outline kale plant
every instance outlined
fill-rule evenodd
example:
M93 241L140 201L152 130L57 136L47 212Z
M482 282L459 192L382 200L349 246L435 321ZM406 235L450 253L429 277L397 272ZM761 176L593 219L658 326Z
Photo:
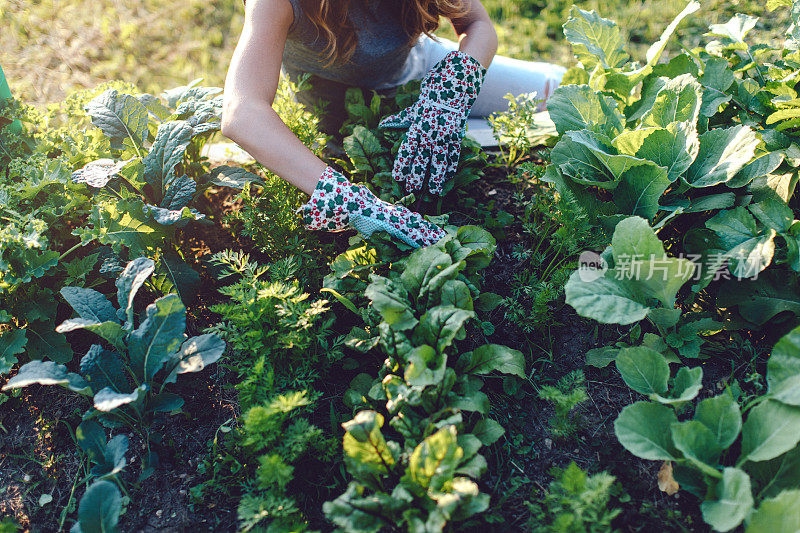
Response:
M118 254L143 255L159 260L158 275L167 279L161 284L167 290L174 289L187 303L199 281L197 273L184 264L176 240L176 231L191 222L201 220L206 216L193 207L194 202L210 184L241 189L247 183L260 181L259 177L242 169L222 167L208 173L200 155L203 146L213 134L219 130L222 99L219 88L197 86L198 80L187 86L165 91L160 99L148 94L132 95L109 89L89 102L85 108L94 124L108 139L111 157L92 161L72 174L73 181L87 184L95 194L94 204L87 226L74 231L84 244L95 241L113 247Z
M100 293L92 289L67 286L60 292L77 313L79 317L66 320L56 329L62 333L79 330L87 330L101 337L105 344L93 344L82 359L78 373L69 371L65 365L50 361L32 361L22 366L17 374L8 381L3 390L19 388L34 384L59 385L92 399L92 407L84 416L84 420L97 419L108 427L127 426L139 433L150 449L149 425L158 412L174 412L182 407L184 400L174 393L164 390L182 374L196 372L217 361L225 350L225 343L214 335L208 334L187 338L185 308L176 294L170 294L158 299L147 307L142 319L134 315L134 298L144 282L153 272L155 265L151 259L139 258L129 263L116 282L118 310ZM147 465L152 462L148 452Z

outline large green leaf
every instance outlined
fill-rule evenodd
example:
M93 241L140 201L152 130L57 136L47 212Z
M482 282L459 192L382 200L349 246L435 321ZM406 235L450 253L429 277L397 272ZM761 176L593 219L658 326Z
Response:
M125 455L129 446L128 436L124 435L117 435L107 442L105 432L100 424L93 420L84 420L76 429L75 435L78 445L89 455L90 459L95 465L90 472L94 476L100 478L117 474L126 466Z
M438 353L442 353L445 349L451 345L456 336L463 329L466 322L475 316L474 312L454 307L442 306L437 306L427 311L420 319L420 328L426 343L434 347Z
M176 165L182 161L186 150L192 139L193 130L191 125L185 121L170 121L159 125L157 134L154 142L148 153L144 158L144 180L150 184L156 197L154 199L159 205L165 197L168 181L173 176Z
M613 137L620 133L624 127L624 119L613 98L600 95L587 85L565 85L557 88L548 100L548 112L557 129L558 133L562 135L568 131L587 129Z
M716 530L724 532L734 529L748 516L753 507L753 498L749 476L741 470L736 468L724 468L722 477L715 489L716 499L706 500L701 505L704 520Z
M120 146L125 139L131 139L137 147L141 147L147 139L148 129L148 111L135 97L120 93L115 89L109 89L89 102L86 108L87 113L91 116L92 123L102 131L112 141L112 145Z
M663 245L647 221L639 217L628 217L617 224L612 239L612 251L616 267L605 274L611 273L634 286L636 291L646 297L655 298L669 309L674 307L676 294L682 285L691 278L694 271L694 264L687 259L669 257L665 254Z
M517 376L524 379L526 377L525 370L525 360L522 352L498 344L488 344L479 347L472 351L464 354L459 358L457 370L464 374L487 374L496 371Z
M783 491L776 497L763 500L758 508L752 515L746 529L746 533L797 533L800 529L800 490Z
M350 531L362 533L378 533L388 525L383 518L383 514L401 510L407 503L401 498L393 494L378 492L366 491L366 486L351 480L345 492L334 500L323 503L323 510L327 518L344 531ZM412 500L409 495L408 500Z
M117 299L122 311L126 314L128 324L133 324L133 301L136 294L141 287L154 270L155 266L155 262L151 259L144 257L139 257L128 263L125 268L116 281L117 293Z
M118 392L129 392L132 387L130 382L125 359L118 353L105 349L99 345L92 345L80 362L80 371L86 378L92 390L95 394L104 388L108 387Z
M685 74L667 81L657 95L652 108L642 117L641 126L646 127L660 127L665 128L674 122L680 122L691 128L696 124L700 109L702 94L702 90L700 86L691 74Z
M727 308L738 305L739 312L745 319L758 325L765 324L779 313L790 312L800 317L800 292L796 281L791 278L787 280L782 271L768 269L755 279L742 281L729 281L722 286L717 296L717 306L721 308Z
M440 293L440 304L444 306L451 306L471 311L475 308L472 296L468 286L461 280L453 279L455 280L447 280L442 286ZM490 293L483 293L481 296L485 294L492 294Z
M693 400L699 393L702 387L702 381L703 371L701 367L697 367L690 369L686 367L681 367L678 371L675 377L672 388L667 396L656 394L651 395L651 399L663 404L678 404Z
M15 356L23 352L27 341L25 330L24 328L10 330L0 334L0 375L4 374L10 371L14 365L19 361Z
M784 233L790 232L795 221L793 210L784 202L776 198L768 198L752 204L748 206L749 211L763 224L777 232Z
M457 444L457 432L455 426L450 425L442 428L421 442L410 455L404 479L428 492L442 490L445 484L451 482L455 472L464 454L463 449Z
M767 381L769 389L769 395L776 400L789 405L800 406L800 327L797 327L779 340L773 349L767 364Z
M763 461L775 458L793 448L800 442L800 407L789 406L772 400L767 400L758 405L751 410L742 428L742 446L740 463L745 460L752 461Z
M715 435L704 425L696 419L672 424L670 428L674 445L689 461L706 474L717 477L718 473L716 467L722 450L718 445Z
M119 322L116 315L116 310L104 295L92 289L77 287L63 287L60 292L64 298L81 318L85 319L89 319L95 322L103 322L108 321Z
M361 411L350 421L341 425L346 431L343 442L343 446L346 460L354 467L376 473L389 473L398 459L386 442L380 430L384 421L383 416L373 411Z
M736 79L727 59L718 57L712 57L705 61L703 74L699 80L703 87L703 98L701 112L703 116L710 117L716 114L720 106L730 101L731 97L727 92Z
M587 281L584 281L582 272L576 270L570 277L565 287L566 303L573 307L581 316L593 319L602 323L606 323L627 325L643 320L651 308L639 294L628 285L615 280L613 275L608 275Z
M488 418L485 418L478 421L475 425L472 432L485 446L489 446L493 444L503 436L506 430L496 421Z
M397 331L404 331L415 327L418 321L414 315L414 309L410 306L407 293L403 285L389 279L378 276L371 275L372 281L365 291L365 295L372 301L372 305L381 315L383 321Z
M755 132L747 126L738 125L733 127L714 129L699 136L699 149L696 159L687 172L684 179L687 184L693 187L708 187L727 182L734 178L743 167L753 159L756 148L760 141Z
M697 154L699 143L696 131L676 124L671 124L666 128L652 127L626 131L622 133L613 140L613 144L620 153L651 161L658 165L667 169L667 174L671 182L677 180L691 165Z
M358 125L353 129L353 134L344 139L343 144L345 151L351 160L357 171L373 176L381 171L390 170L386 151L381 145L374 133L363 126Z
M615 264L624 263L635 257L639 260L660 259L665 255L663 244L646 220L639 217L629 217L618 223L612 236L612 253Z
M264 182L261 177L240 167L234 167L226 165L221 165L214 168L208 173L201 176L200 181L205 186L214 185L241 190L249 183L253 183L264 186Z
M117 526L122 506L122 500L121 495L115 484L109 481L101 480L94 483L88 488L81 499L78 509L78 521L72 529L72 533L113 533L119 530Z
M654 394L662 394L666 393L670 373L669 366L663 355L649 348L643 346L624 348L618 352L615 362L616 366L626 384L635 391L645 395Z
M186 305L190 305L195 301L200 285L200 276L198 272L190 266L176 254L172 253L164 253L157 272L165 274L167 285L161 288L166 292L175 292L181 297L181 301Z
M677 423L677 418L673 410L668 407L656 403L646 402L637 402L624 408L614 423L616 436L621 444L633 454L643 459L654 460L675 460L677 453L673 444L669 429L673 423Z
M738 404L728 393L705 399L698 404L693 418L707 427L713 434L719 447L723 449L728 448L738 437L742 424L741 412Z
M78 374L68 372L66 366L52 361L37 361L29 362L21 367L18 373L14 376L4 385L2 390L6 390L25 387L32 384L49 385L61 385L73 391L83 394L90 394L89 384Z
M722 246L727 252L732 268L732 273L739 278L751 278L756 276L771 264L774 256L776 231L771 228L763 229L759 227L754 216L744 207L740 206L720 212L706 222L706 227L714 231Z
M745 43L744 39L748 32L754 28L759 18L743 14L736 14L727 22L723 24L711 24L709 27L709 35L721 37L729 39L735 43Z
M96 461L101 461L105 452L106 444L106 433L100 424L93 420L85 420L76 427L75 435L77 443L81 449L85 451L91 460Z
M615 188L620 175L634 164L642 161L630 156L617 156L609 138L588 130L574 130L566 133L551 151L551 159L563 174L582 184L609 189ZM613 165L614 171L609 169L609 165Z
M422 345L416 347L407 354L407 363L404 375L405 381L411 386L418 386L422 387L432 385L438 385L443 381L446 368L447 357L440 351L436 351L433 347L426 345Z
M780 166L784 159L784 153L776 151L762 154L754 159L739 170L739 172L725 184L730 188L744 187L756 179L771 174Z
M746 469L751 476L760 486L759 495L770 496L775 496L783 490L800 488L800 445L788 452L771 460L746 464Z
M172 211L181 209L188 206L194 196L198 186L194 180L185 175L179 175L172 171L163 179L163 190L161 199L159 204L161 208Z
M613 191L613 199L618 208L620 214L635 215L648 219L655 217L659 210L659 200L671 183L667 169L649 161L634 164L619 177L619 184Z
M642 77L648 74L654 65L657 63L666 47L668 41L675 31L680 23L688 16L698 11L701 6L699 2L692 0L686 6L670 23L661 34L660 38L649 47L646 53L646 65L635 74L632 81L637 82Z
M146 318L137 329L130 334L129 345L130 366L137 378L145 382L150 382L166 361L170 359L184 340L184 332L186 324L185 308L176 294L170 294L156 300L146 308Z
M130 393L118 392L108 387L102 389L94 395L93 400L94 408L102 412L110 412L122 406L140 401L148 391L147 385L141 385Z
M168 374L165 383L175 382L177 374L198 372L219 360L225 351L226 343L214 334L204 334L199 336L192 337L182 343L180 350L166 363Z
M629 57L623 48L623 38L619 28L615 22L601 17L594 11L586 11L572 5L568 20L564 23L563 28L566 40L572 44L574 53L585 69L589 71L598 64L604 69L620 67L628 61Z
M89 319L76 318L78 319L69 319L65 321L56 328L56 332L63 333L84 329L93 332L107 341L120 351L124 351L124 339L127 333L120 324L116 320L112 321L99 322Z

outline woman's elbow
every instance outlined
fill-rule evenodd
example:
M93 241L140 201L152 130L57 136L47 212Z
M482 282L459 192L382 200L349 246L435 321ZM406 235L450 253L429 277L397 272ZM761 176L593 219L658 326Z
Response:
M226 104L223 108L221 119L220 131L223 136L235 141L237 134L237 125L239 121L239 116L240 114L236 106Z
M499 40L498 35L496 29L490 21L488 25L487 46L493 58L496 55L499 47Z

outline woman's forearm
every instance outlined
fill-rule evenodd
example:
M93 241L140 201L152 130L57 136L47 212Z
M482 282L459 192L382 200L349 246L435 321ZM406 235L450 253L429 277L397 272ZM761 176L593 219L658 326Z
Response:
M242 101L226 105L223 115L222 133L242 147L260 163L279 176L308 194L312 193L326 166L319 158L296 137L267 102L257 101Z

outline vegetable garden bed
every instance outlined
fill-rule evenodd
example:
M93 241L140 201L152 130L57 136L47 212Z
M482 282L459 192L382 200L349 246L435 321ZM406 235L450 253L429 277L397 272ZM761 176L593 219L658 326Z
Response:
M563 28L579 62L547 104L557 134L544 146L529 135L536 101L520 97L492 121L502 148L489 154L467 139L456 177L446 184L444 197L407 195L390 174L401 133L376 129L381 118L413 102L414 84L388 99L351 89L342 158L327 158L384 199L416 206L449 231L440 243L415 251L378 233L367 241L352 233L306 233L295 213L304 196L257 165L210 164L202 149L219 128L220 90L193 84L150 96L120 82L77 93L46 113L9 100L0 119L0 208L6 225L0 231L0 435L0 531L172 531L193 528L215 531L708 531L786 532L800 530L800 339L798 183L800 4L772 1L769 8L791 9L794 22L781 49L753 43L754 18L742 16L712 27L707 45L660 60L677 25L700 8L691 2L639 64L628 57L615 23L574 7ZM322 157L330 154L314 114L297 106L283 81L275 107L293 131ZM5 127L8 118L22 120L24 133Z

